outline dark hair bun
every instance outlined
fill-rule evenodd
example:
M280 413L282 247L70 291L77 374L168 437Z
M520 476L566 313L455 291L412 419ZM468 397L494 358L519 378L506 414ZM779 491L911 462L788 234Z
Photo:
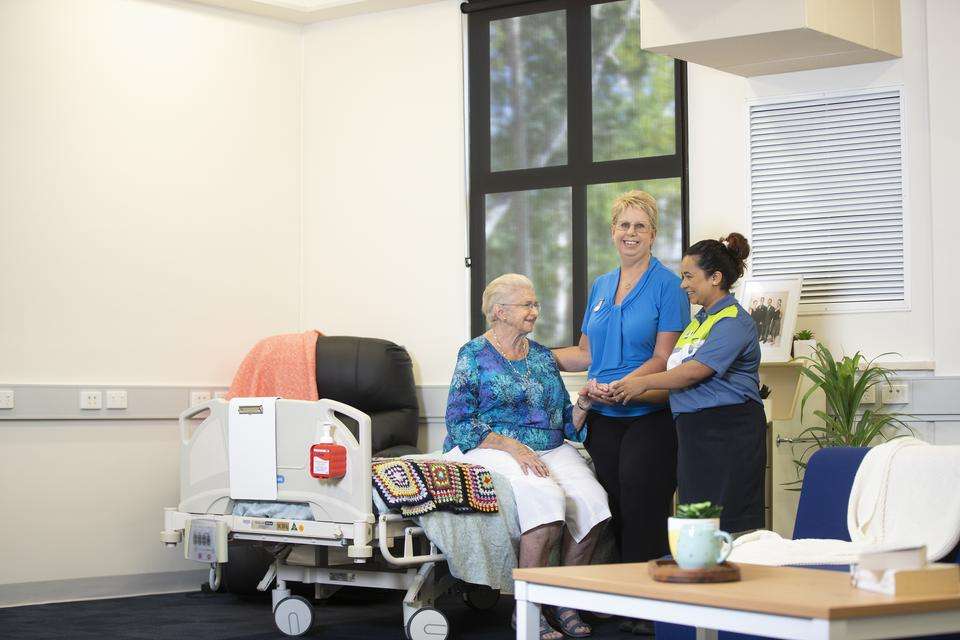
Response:
M750 247L746 238L739 233L733 232L720 240L737 260L742 261L746 259L750 253Z

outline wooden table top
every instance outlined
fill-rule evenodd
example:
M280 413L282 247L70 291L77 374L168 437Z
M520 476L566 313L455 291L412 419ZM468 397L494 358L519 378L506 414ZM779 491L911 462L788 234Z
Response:
M572 588L583 590L787 616L836 620L865 617L951 610L960 610L960 595L896 597L857 589L852 586L848 572L811 569L740 564L742 581L710 584L657 583L649 576L646 563L620 564L518 569L514 570L514 579L536 584Z

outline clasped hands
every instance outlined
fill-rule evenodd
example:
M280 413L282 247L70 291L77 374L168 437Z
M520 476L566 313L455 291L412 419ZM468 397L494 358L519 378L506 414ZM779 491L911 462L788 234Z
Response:
M599 383L594 379L590 379L585 387L581 389L579 393L581 397L587 398L592 402L598 402L606 404L626 404L638 400L649 388L645 382L643 376L630 376L608 383Z

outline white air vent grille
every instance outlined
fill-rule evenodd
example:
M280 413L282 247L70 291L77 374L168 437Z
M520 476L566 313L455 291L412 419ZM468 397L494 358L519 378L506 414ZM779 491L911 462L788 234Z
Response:
M900 90L827 96L811 99L757 103L750 106L750 184L752 235L752 275L756 277L804 276L800 310L809 311L902 308L906 300L904 263L903 152Z

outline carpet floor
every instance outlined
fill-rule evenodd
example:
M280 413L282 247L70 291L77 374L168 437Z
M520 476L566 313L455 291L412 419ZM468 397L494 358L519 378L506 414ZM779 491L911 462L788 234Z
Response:
M205 593L199 592L28 606L0 609L0 638L14 640L228 640L262 640L284 638L274 625L268 596L244 597L226 593ZM316 607L317 624L305 637L320 640L386 639L404 640L405 636L402 626L401 593L360 589L346 589ZM450 619L452 640L510 640L515 636L509 625L513 604L513 597L503 596L491 611L475 611L453 597L441 600L437 606ZM642 637L620 632L616 619L596 620L589 619L595 630L592 637L598 640L637 640Z

